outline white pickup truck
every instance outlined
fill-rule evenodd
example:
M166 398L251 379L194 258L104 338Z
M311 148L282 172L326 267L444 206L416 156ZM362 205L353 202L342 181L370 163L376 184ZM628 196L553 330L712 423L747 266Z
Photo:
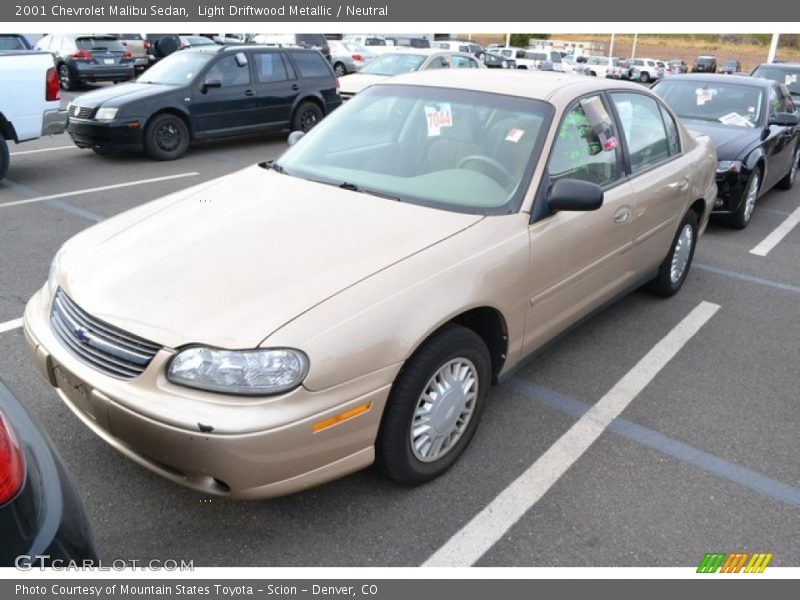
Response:
M9 164L8 140L12 140L17 143L38 138L44 135L63 133L66 128L68 118L66 111L60 108L59 84L52 54L44 52L22 51L0 52L0 181L5 177Z

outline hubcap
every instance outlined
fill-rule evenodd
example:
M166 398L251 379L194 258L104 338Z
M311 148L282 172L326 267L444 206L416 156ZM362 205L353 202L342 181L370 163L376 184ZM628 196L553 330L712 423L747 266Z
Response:
M689 259L693 242L693 228L687 223L681 231L673 251L673 255L671 263L670 276L671 281L674 285L681 279L686 269Z
M175 150L179 146L181 137L177 127L173 123L168 123L160 126L156 132L156 142L159 148L168 152Z
M755 174L748 189L745 205L744 216L745 222L749 221L755 206L759 184L759 175Z
M418 401L413 417L410 432L411 449L415 457L422 462L432 462L438 460L454 447L465 431L474 411L478 393L478 378L476 368L470 360L461 357L450 360L438 370L428 382Z
M59 72L60 78L61 87L66 89L69 85L70 81L70 76L67 67L62 66Z
M315 112L311 110L308 110L303 113L301 120L303 132L307 132L317 123L317 118Z

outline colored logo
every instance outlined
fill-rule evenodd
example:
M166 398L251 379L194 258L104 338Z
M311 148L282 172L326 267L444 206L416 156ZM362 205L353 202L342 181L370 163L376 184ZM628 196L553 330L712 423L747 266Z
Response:
M697 569L696 573L715 573L718 571L721 573L763 573L773 557L773 553L706 553L703 559Z
M76 337L81 343L86 344L90 342L91 338L85 330L81 328L75 328L74 333Z

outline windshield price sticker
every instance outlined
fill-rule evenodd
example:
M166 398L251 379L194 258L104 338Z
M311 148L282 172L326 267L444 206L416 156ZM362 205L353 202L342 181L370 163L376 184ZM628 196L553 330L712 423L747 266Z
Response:
M505 140L515 143L519 142L524 135L525 131L520 129L515 128L511 128L506 135Z
M785 85L790 85L796 83L797 79L797 75L795 74L789 74L785 76Z
M431 106L424 106L427 124L427 134L429 137L434 136L439 136L443 127L452 127L453 123L452 111L449 103L444 103Z
M715 90L710 90L701 88L696 90L697 105L701 106L712 100L715 94Z

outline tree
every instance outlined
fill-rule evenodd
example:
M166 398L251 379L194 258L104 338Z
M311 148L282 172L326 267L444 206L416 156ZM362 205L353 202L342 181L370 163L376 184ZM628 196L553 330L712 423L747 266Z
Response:
M530 39L550 39L550 34L538 33L514 33L516 34L511 34L510 39L511 46L527 47Z

